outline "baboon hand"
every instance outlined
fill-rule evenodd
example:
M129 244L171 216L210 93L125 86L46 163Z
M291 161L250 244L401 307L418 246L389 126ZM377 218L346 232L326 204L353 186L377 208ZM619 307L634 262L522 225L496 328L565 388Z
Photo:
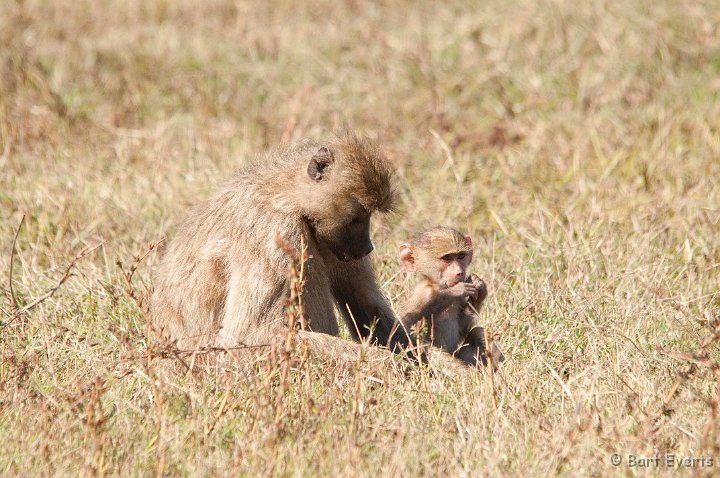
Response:
M469 275L468 281L475 286L476 290L475 294L470 298L470 300L476 308L480 306L487 296L487 287L484 281L476 274L473 273Z
M468 282L460 282L455 285L449 288L448 290L451 296L456 297L462 299L468 299L473 297L477 294L478 290L476 285L472 283Z

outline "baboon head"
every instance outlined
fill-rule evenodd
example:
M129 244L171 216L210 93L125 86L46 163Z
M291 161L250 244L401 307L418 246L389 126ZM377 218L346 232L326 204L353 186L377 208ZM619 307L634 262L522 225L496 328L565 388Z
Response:
M337 258L343 261L357 260L370 253L374 249L369 232L370 218L374 211L386 212L391 209L394 197L392 185L393 173L387 161L377 147L371 143L347 134L326 145L319 146L311 150L307 164L301 194L302 211L314 231L317 240L325 244Z
M425 231L416 236L411 242L400 246L399 259L406 271L418 273L443 288L451 287L462 281L466 281L467 269L472 260L473 251L471 237L449 227L439 226Z

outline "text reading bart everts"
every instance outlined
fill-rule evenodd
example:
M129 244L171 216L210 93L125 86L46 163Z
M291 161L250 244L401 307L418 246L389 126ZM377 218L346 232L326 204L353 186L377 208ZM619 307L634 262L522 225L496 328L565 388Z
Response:
M650 456L640 456L632 454L627 454L623 455L616 453L610 456L610 465L617 466L624 465L628 467L645 468L663 467L672 468L707 468L715 466L714 458L709 456L693 457L686 457L673 454L669 454Z

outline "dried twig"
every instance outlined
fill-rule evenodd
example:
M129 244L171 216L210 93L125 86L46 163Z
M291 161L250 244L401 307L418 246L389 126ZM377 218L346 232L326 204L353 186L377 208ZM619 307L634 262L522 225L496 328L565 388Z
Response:
M9 289L13 307L14 310L20 309L19 308L14 292L13 285L13 267L15 250L18 236L21 228L24 222L25 214L23 214L14 236L12 246L10 257L9 272Z
M708 349L720 339L720 319L714 319L708 325L711 332L700 342L698 350L688 353L678 352L660 348L659 351L667 356L690 365L692 367L702 367L705 373L711 373L716 382L717 393L715 397L702 399L710 410L702 436L701 443L702 447L709 450L713 453L720 451L720 447L717 440L718 418L720 414L720 363L715 358L714 354ZM663 414L669 406L671 398L675 397L680 386L688 381L690 372L680 372L680 376L667 395L663 403Z
M44 301L52 297L55 293L72 274L70 273L76 264L81 258L105 244L105 240L92 247L86 247L77 254L66 268L60 280L50 289L44 294L22 308L18 309L18 313L21 314L26 313Z
M116 265L121 269L125 283L125 287L124 291L128 297L135 301L138 306L144 314L148 313L146 300L152 291L147 288L143 293L138 293L133 285L132 280L139 266L146 257L165 241L165 237L155 242L150 242L145 252L141 255L135 255L128 270L126 272L120 259L116 259Z
M305 283L305 277L304 266L309 257L303 236L301 238L300 253L293 250L291 245L281 238L279 236L276 240L277 246L286 254L289 260L290 295L285 301L286 313L289 329L298 330L308 330L308 324L304 313L303 296L303 291Z
M288 382L289 372L293 362L292 358L297 349L298 343L298 331L307 329L308 325L304 314L303 297L303 290L305 282L304 265L308 258L307 248L301 236L300 253L294 250L290 244L278 236L276 240L277 246L286 254L289 260L289 269L290 291L289 297L285 301L285 313L287 320L287 330L284 347L281 353L282 360L280 370L280 391L278 397L282 397L289 387ZM278 399L276 406L275 423L278 427L284 414L282 400Z
M217 353L226 353L232 351L257 349L270 347L270 344L266 344L246 345L242 344L230 347L222 347L208 346L191 349L179 349L173 344L150 348L146 353L130 355L122 359L125 361L130 361L146 359L150 356L154 358L180 358L189 356L206 355Z

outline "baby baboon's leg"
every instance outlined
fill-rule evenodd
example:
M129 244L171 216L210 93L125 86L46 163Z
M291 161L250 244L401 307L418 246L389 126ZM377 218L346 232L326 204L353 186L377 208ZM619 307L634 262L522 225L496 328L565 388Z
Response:
M494 342L491 345L488 358L488 351L484 328L476 326L469 333L465 343L459 350L454 353L454 356L473 366L481 365L486 366L489 360L492 364L493 371L497 371L498 365L505 361L505 356L499 348Z
M456 351L453 355L471 366L476 366L481 364L487 366L485 334L483 327L475 326L468 334L462 347Z

